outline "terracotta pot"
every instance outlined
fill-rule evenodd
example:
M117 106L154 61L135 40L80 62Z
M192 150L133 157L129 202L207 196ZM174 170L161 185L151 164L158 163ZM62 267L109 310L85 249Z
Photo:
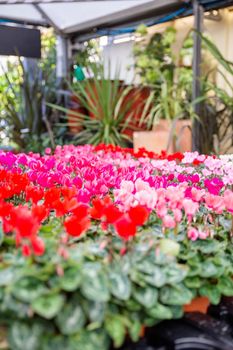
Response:
M145 105L151 91L149 87L142 87L138 86L140 87L133 87L126 96L125 99L124 103L131 103L131 107L129 112L126 115L126 119L131 116L131 121L129 124L130 127L125 129L124 133L130 137L133 138L133 130L145 130L146 128L146 124L140 124L140 122Z
M137 87L132 87L128 93L125 97L122 103L122 109L130 102L130 109L125 116L125 120L130 117L132 121L129 123L129 127L124 130L124 134L125 134L131 138L133 138L133 129L143 130L147 127L145 124L139 126L143 110L145 106L146 101L150 94L150 88L146 87ZM91 101L99 103L98 102L98 95L94 85L92 87L93 95L87 92ZM123 84L123 80L119 87L119 93L123 91L127 86ZM95 113L89 112L90 117L94 119L96 118ZM98 108L98 114L102 115L101 114L101 107ZM94 101L93 94L95 95L95 101Z
M171 134L172 122L165 120L160 120L160 122L154 127L152 131L135 132L133 137L134 143L134 150L138 151L139 148L143 147L150 151L157 153L159 153L163 150L167 150L168 153L181 152L191 151L192 141L191 120L179 120L176 122L174 135Z
M200 312L206 314L207 312L208 306L209 308L210 303L209 299L206 297L198 297L194 299L193 299L191 303L186 305L185 304L183 308L184 312Z
M87 115L87 112L85 108L81 106L77 96L73 95L71 97L71 103L72 107L68 110L67 115L69 130L71 134L76 134L80 132L82 128L80 125L74 125L75 121L75 115L69 112L76 112L78 113ZM77 118L78 120L78 117Z

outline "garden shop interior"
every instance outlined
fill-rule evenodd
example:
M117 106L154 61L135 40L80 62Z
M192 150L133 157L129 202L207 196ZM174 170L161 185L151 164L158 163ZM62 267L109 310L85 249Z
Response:
M233 35L233 0L0 0L0 350L233 350L233 52L231 43Z
M232 1L209 1L205 0L199 1L162 0L154 1L149 0L87 1L14 1L2 0L0 4L0 17L2 26L14 28L37 28L42 32L51 26L54 34L56 43L55 54L56 77L54 81L57 97L53 102L62 102L66 107L71 106L74 101L64 91L64 82L83 78L84 72L89 61L101 60L105 68L105 78L113 79L119 69L118 78L127 85L152 85L157 81L152 78L143 76L143 70L147 69L147 58L140 53L136 53L145 42L162 34L171 28L176 32L174 40L168 44L164 43L164 57L157 60L158 65L167 60L176 67L173 71L174 79L173 85L177 84L178 76L183 68L187 70L185 79L193 80L189 87L184 86L183 90L190 90L186 98L189 104L187 113L186 107L181 107L182 111L177 111L179 107L169 105L170 112L166 117L164 110L147 112L152 120L149 127L143 122L135 131L134 142L136 149L143 146L155 151L163 149L171 150L198 150L204 152L230 153L232 148L232 121L228 115L224 120L211 122L209 120L218 119L209 116L210 112L202 111L204 105L200 102L206 98L201 86L201 77L209 75L211 80L230 95L233 76L225 67L221 67L215 57L201 47L201 32L205 33L214 43L225 59L229 61L233 60L230 44L233 18ZM141 131L148 132L157 128L150 125L156 125L160 118L173 120L182 119L192 119L191 124L166 128L166 132L170 136L164 136L161 131L159 135L151 133L142 135ZM30 58L24 58L24 65L29 74L33 75L39 60ZM146 27L146 36L138 34L137 30L141 24ZM159 144L159 139L166 137L166 142L157 148L155 144ZM95 49L88 46L94 40L98 49L98 56ZM221 101L214 106L216 115L221 107ZM131 119L138 119L144 106L141 105L141 110ZM149 93L143 92L141 98L146 99ZM200 114L207 114L206 119L200 120ZM202 130L209 124L208 135ZM187 145L183 145L183 138L189 138ZM153 54L147 44L149 58ZM85 72L87 77L94 73ZM192 125L192 132L187 131ZM167 32L167 40L171 40ZM27 130L27 125L21 129ZM171 50L172 54L165 51ZM181 95L187 92L181 91ZM5 62L3 57L3 67ZM167 108L162 105L162 109ZM84 59L87 55L91 56Z

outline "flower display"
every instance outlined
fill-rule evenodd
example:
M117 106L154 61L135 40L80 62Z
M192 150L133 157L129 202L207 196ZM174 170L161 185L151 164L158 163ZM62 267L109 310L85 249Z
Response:
M222 295L233 295L233 250L232 246L233 182L233 168L231 158L201 155L193 153L167 155L164 151L159 155L142 149L136 153L132 150L109 145L89 146L68 146L57 146L54 152L47 148L44 155L36 154L16 154L0 151L0 219L2 228L0 236L0 319L10 319L8 340L10 349L26 349L25 343L17 343L12 335L16 326L33 337L31 350L45 350L56 344L69 350L85 348L86 344L92 349L108 349L112 341L116 348L123 343L127 334L134 340L138 339L142 325L150 326L161 320L182 316L183 305L190 303L195 296L207 296L212 304L218 303ZM38 339L48 325L50 330L42 346Z

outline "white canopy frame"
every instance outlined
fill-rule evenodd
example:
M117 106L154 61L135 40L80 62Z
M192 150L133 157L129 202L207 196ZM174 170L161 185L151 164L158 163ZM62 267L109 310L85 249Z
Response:
M98 29L98 27L110 27L114 25L126 24L134 20L161 15L179 8L182 4L180 0L65 0L61 1L25 0L0 0L0 19L4 19L26 24L35 25L44 25L53 26L57 32L73 36L77 33L86 33Z

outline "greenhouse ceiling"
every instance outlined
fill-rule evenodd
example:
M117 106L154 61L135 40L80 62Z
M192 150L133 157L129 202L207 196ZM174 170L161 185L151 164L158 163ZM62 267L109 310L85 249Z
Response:
M121 32L124 31L133 31L136 24L142 21L146 21L149 25L171 20L181 16L186 16L192 13L192 0L93 0L21 0L0 0L0 19L1 23L9 23L9 22L27 25L46 26L50 26L54 27L58 34L69 36L92 35L101 35ZM229 6L233 5L233 0L199 0L200 4L207 10Z

